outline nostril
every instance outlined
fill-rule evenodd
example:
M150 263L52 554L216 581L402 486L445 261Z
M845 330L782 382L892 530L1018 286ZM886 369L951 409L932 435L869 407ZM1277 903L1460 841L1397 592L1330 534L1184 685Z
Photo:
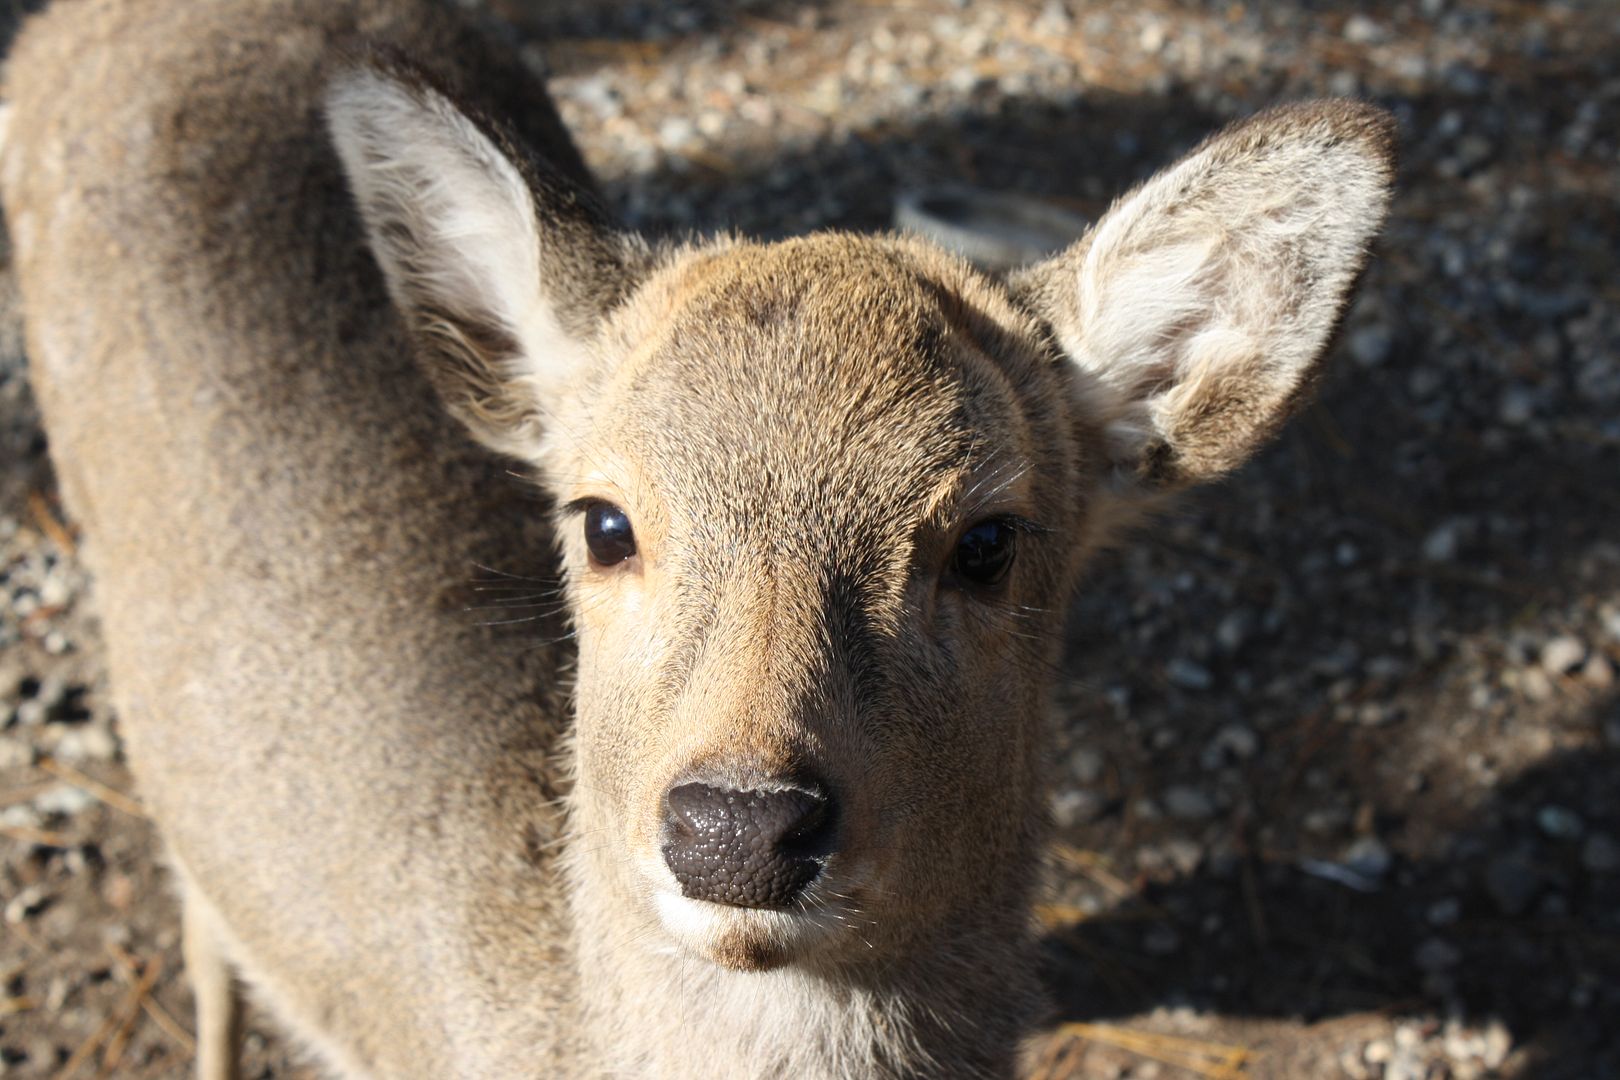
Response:
M686 783L668 791L668 831L662 854L687 897L747 907L786 907L801 889L819 874L822 861L832 852L835 827L832 801L820 788L794 787L771 791L724 789L700 783Z

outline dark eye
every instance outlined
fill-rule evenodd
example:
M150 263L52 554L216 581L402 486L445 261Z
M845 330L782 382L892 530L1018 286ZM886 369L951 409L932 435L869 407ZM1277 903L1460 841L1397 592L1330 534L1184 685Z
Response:
M1016 532L1010 524L1000 519L989 519L973 526L966 531L958 542L952 561L952 568L956 576L973 585L988 586L997 584L1004 578L1014 559L1016 548Z
M606 502L594 502L586 508L584 518L585 539L592 561L601 566L613 566L635 555L637 551L635 536L628 517L622 509Z

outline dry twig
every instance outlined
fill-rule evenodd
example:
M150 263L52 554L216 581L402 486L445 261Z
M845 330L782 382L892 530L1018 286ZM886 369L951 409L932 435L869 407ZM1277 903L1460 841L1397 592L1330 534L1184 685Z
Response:
M68 783L85 791L104 803L127 814L143 819L147 816L142 806L136 799L89 776L70 766L51 758L41 758L37 764L40 769Z

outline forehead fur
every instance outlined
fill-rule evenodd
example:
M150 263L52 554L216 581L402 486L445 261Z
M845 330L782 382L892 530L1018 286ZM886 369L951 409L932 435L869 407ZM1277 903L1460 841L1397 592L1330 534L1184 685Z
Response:
M635 322L640 333L614 380L623 414L609 419L617 444L634 447L635 463L668 498L695 496L733 480L750 496L741 505L754 514L772 502L849 504L850 485L884 494L891 513L896 499L924 500L952 475L972 471L993 448L1004 455L1024 444L1022 386L1043 362L1032 327L988 281L951 255L902 238L824 234L767 245L733 243L688 254L645 290Z

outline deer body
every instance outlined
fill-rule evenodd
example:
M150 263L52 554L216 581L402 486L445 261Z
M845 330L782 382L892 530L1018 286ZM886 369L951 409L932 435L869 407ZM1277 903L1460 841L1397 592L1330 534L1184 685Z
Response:
M1088 552L1159 497L1232 468L1266 438L1308 385L1385 207L1388 123L1367 108L1336 103L1270 113L1217 138L1129 197L1073 249L1004 283L914 239L827 234L765 246L732 239L655 246L614 226L544 95L515 62L417 0L242 0L206 5L98 0L49 12L26 29L10 64L11 124L0 172L27 322L32 369L69 510L84 524L130 756L181 882L206 1078L232 1075L233 971L341 1076L1006 1077L1040 1007L1026 913L1042 836L1044 692L1067 594ZM527 636L505 634L464 610L480 566L496 570ZM434 62L438 78L386 53L340 49L363 39ZM505 473L516 462L556 501L548 511Z

